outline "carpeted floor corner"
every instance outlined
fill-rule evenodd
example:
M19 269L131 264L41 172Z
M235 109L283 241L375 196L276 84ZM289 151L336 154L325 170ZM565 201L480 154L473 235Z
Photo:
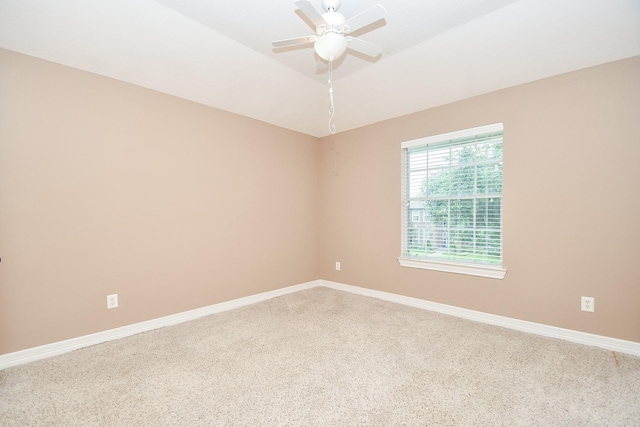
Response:
M640 358L492 326L326 288L318 287L215 315L83 349L52 358L0 371L0 424L10 426L38 425L189 426L421 426L534 425L545 426L640 425Z

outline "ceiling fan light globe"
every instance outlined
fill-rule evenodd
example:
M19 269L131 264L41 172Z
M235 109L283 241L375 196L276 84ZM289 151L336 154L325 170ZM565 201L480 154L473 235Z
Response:
M333 32L327 32L316 40L314 44L314 49L321 58L327 61L332 61L338 58L344 54L347 48L347 41L344 36Z

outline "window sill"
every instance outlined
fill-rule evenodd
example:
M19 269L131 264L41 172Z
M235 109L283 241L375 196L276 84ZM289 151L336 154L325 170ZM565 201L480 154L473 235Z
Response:
M454 263L455 262L440 262L436 261L399 257L398 260L402 267L406 267L423 269L469 275L498 279L503 279L507 270L500 267Z

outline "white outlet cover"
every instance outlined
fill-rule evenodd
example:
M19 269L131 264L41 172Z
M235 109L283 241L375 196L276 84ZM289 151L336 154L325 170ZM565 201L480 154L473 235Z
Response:
M594 312L595 306L595 299L592 297L583 297L585 296L581 297L581 310L587 312Z
M107 295L107 309L113 309L118 307L118 294Z

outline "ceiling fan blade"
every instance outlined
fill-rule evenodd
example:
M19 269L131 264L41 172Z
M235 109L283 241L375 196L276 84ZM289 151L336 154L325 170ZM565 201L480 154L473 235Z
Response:
M299 0L294 2L294 3L301 11L316 27L320 25L327 24L322 16L309 1L305 0Z
M289 39L280 40L272 42L273 47L282 47L300 45L316 42L317 36L313 35L314 36L308 36L300 37Z
M379 46L363 40L349 36L347 38L348 48L360 53L373 57L379 56L382 52L382 50Z
M374 6L349 19L344 23L347 28L346 33L350 33L373 23L384 18L386 13L386 9L382 5L378 4Z

